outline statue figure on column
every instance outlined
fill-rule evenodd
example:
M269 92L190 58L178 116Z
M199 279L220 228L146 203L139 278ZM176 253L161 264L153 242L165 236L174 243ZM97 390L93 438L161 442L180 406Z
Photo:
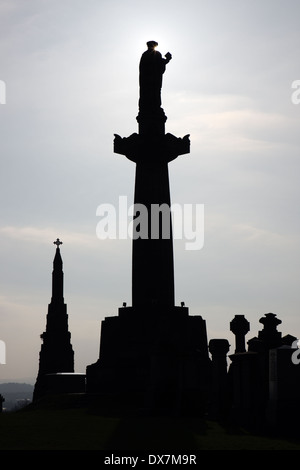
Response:
M143 53L140 61L139 70L139 80L140 92L139 107L140 111L155 111L161 107L161 98L162 76L165 71L167 63L172 59L172 55L168 52L163 59L160 52L155 49L158 45L158 43L154 41L147 42L148 50Z

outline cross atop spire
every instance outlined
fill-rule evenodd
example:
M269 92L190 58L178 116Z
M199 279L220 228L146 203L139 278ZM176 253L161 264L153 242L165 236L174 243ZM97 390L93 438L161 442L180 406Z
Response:
M56 247L59 248L59 244L60 245L64 243L60 241L58 237L57 240L52 243L58 246Z

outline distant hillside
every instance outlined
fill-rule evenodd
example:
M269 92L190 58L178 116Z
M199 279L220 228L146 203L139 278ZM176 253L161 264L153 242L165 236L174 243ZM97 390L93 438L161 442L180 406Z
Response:
M0 385L0 394L4 397L5 401L3 403L3 411L11 411L15 409L20 408L32 401L33 390L34 388L32 385L24 383L4 383Z

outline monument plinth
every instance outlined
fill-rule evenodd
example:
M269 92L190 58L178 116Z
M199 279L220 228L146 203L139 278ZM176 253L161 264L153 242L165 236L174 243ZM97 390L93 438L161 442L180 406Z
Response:
M118 317L108 317L102 322L99 360L87 368L87 392L130 394L140 401L140 405L156 408L183 409L187 403L195 405L191 397L196 398L197 405L203 406L203 397L207 393L210 367L205 322L200 316L189 316L188 308L175 306L174 270L170 188L169 183L168 164L179 156L190 152L189 134L180 139L165 131L165 123L167 119L161 105L161 95L162 77L168 63L172 57L168 52L164 59L156 49L157 42L151 41L147 43L148 49L141 57L139 80L140 87L139 110L137 118L139 131L124 139L115 133L114 152L125 156L136 165L134 200L134 234L132 248L132 306L120 308Z

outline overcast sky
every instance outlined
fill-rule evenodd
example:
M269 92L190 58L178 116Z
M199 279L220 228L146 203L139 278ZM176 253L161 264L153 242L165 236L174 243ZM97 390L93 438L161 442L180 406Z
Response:
M299 189L300 105L292 103L292 83L300 78L299 47L299 0L134 0L0 0L0 77L2 88L0 111L1 138L0 305L0 339L6 343L6 365L0 365L0 380L34 381L38 370L38 359L51 293L51 275L55 247L52 242L58 237L64 242L61 249L64 264L65 292L76 371L81 372L98 358L101 319L115 314L124 301L131 305L131 240L98 240L96 208L103 203L117 205L120 196L127 196L129 206L133 201L135 166L123 156L113 153L113 134L128 136L137 131L138 63L148 40L157 40L160 53L172 52L173 57L165 72L162 95L163 107L167 116L166 131L180 137L190 133L191 153L180 157L169 164L172 203L205 205L204 247L199 251L187 251L183 239L174 242L176 305L184 301L191 315L200 315L206 320L208 338L227 338L234 349L234 338L228 326L235 314L244 314L252 326L246 340L255 336L262 327L258 320L267 312L275 313L282 321L280 332L300 337ZM4 105L3 83L7 86Z

